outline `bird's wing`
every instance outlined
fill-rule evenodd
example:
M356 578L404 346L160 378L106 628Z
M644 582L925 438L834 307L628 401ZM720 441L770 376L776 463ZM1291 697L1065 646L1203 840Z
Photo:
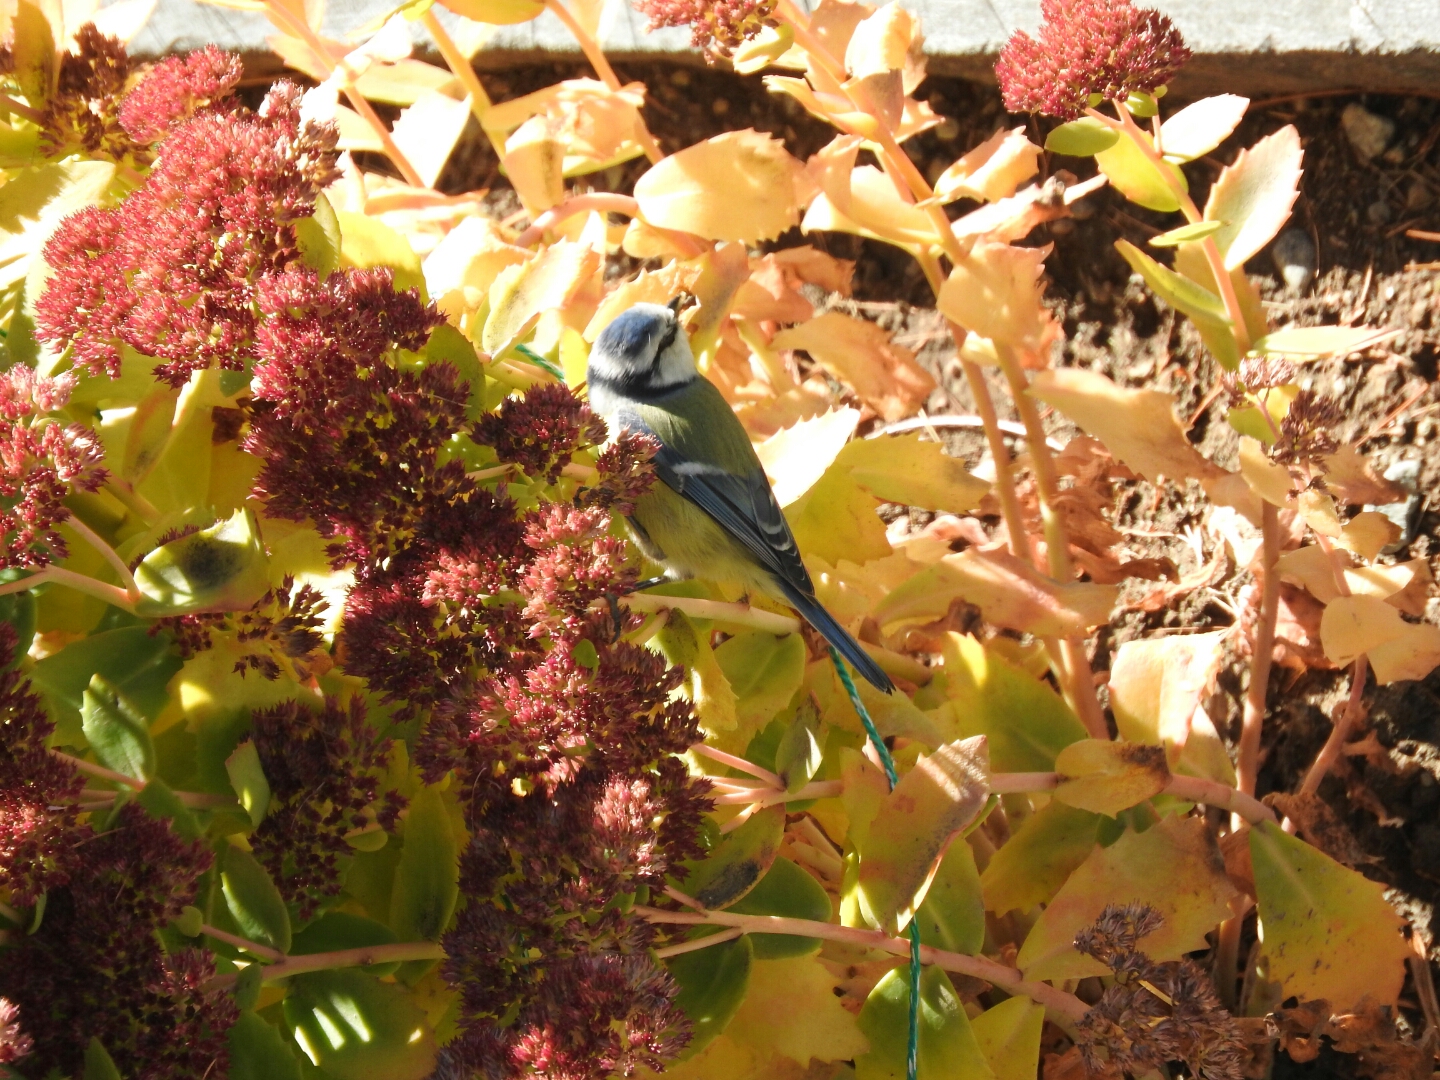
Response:
M780 580L813 595L813 585L801 559L796 542L763 471L756 469L743 475L732 474L716 466L690 461L671 447L663 446L655 459L657 473L663 482L704 511L728 533L746 547L760 564Z

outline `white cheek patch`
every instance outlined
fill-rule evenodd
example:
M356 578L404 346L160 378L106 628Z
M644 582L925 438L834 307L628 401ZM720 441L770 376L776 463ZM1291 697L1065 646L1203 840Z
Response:
M686 337L682 332L677 334L673 342L661 353L652 369L650 383L653 388L658 389L686 384L700 375Z

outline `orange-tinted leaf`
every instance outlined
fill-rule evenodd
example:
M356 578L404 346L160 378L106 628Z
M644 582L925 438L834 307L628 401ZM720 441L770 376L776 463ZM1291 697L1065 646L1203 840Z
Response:
M853 387L861 400L872 406L888 422L912 415L926 401L936 385L932 377L915 362L913 352L891 342L889 334L872 322L836 312L828 312L800 325L783 330L774 337L772 344L776 349L803 349L832 375Z
M1002 130L966 154L944 171L934 185L936 194L945 203L964 197L989 202L1014 195L1018 185L1036 174L1040 147L1029 141L1023 126L1008 130Z
M497 356L521 339L543 313L564 308L579 290L593 278L600 266L600 256L589 246L562 240L545 250L528 263L507 268L498 275L490 290L491 309L483 330L481 346L491 356Z
M1102 374L1072 367L1039 371L1033 378L1029 393L1060 410L1090 435L1104 443L1114 457L1153 483L1163 476L1173 480L1218 478L1224 471L1202 456L1189 441L1175 413L1173 396L1158 390L1120 388Z
M1180 634L1123 642L1112 659L1109 687L1110 700L1120 737L1134 742L1165 746L1172 768L1189 738L1192 718L1213 685L1223 659L1227 630L1204 634Z
M1303 153L1298 132L1293 125L1287 125L1239 153L1234 163L1224 169L1211 188L1204 214L1206 220L1228 222L1214 237L1228 271L1240 267L1274 237L1289 217L1291 208L1298 195Z
M431 90L401 112L392 129L393 140L417 171L424 186L434 187L470 116L469 102Z
M777 433L755 448L770 479L778 501L782 507L789 506L818 482L854 433L860 415L857 409L841 408L795 424Z
M1398 610L1381 599L1371 596L1337 596L1327 606L1321 621L1320 634L1326 657L1339 666L1349 664L1359 656L1401 636L1407 627Z
M984 338L1040 353L1059 335L1059 328L1041 302L1040 276L1050 248L1021 248L1005 244L984 243L975 245L963 260L956 264L940 291L936 304L944 315Z
M654 226L688 232L713 240L732 240L752 243L773 238L798 223L801 208L808 200L809 188L802 165L788 153L782 142L750 129L728 132L682 150L651 167L635 184L634 193L644 219Z
M1440 629L1430 624L1406 624L1403 632L1396 637L1372 649L1368 657L1378 683L1384 685L1395 681L1424 679L1440 662Z
M518 197L533 217L558 204L564 197L564 146L558 135L558 125L544 116L535 116L521 125L505 142L504 169Z

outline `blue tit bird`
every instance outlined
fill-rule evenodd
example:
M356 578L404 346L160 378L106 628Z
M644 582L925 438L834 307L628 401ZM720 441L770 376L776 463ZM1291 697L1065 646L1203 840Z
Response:
M653 436L662 445L653 462L661 483L637 501L629 522L636 544L674 580L696 577L730 582L788 603L870 683L887 694L895 689L892 681L851 635L820 605L792 534L745 429L719 391L699 373L687 337L677 318L677 308L643 303L630 308L605 327L590 352L587 370L590 406L617 432L624 429Z

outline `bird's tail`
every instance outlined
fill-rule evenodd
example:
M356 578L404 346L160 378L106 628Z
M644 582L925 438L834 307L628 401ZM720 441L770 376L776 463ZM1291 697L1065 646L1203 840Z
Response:
M864 650L860 644L815 598L786 582L777 580L777 585L783 592L786 600L865 680L885 694L896 690L890 678Z

